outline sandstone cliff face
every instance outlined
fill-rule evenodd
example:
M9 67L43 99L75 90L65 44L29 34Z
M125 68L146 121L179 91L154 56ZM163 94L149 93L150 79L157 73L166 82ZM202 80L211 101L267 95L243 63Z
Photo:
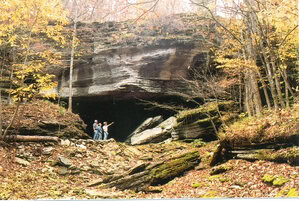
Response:
M193 15L184 15L171 18L166 18L157 22L149 22L138 26L131 22L116 23L112 22L101 24L96 23L90 24L80 24L78 28L78 36L81 41L79 49L81 56L75 60L73 79L73 97L95 97L93 96L108 97L111 95L115 98L125 99L126 98L138 97L145 98L151 95L165 95L186 90L181 80L188 76L188 67L194 64L196 55L203 55L203 66L206 55L206 46L200 31L210 28L207 26L199 26L200 20ZM67 68L58 75L59 83L57 91L62 98L68 97L69 91L69 71Z

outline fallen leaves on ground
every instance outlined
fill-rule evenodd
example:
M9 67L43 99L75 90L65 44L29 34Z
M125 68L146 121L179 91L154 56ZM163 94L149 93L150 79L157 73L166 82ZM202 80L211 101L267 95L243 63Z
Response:
M197 168L190 171L179 177L177 177L163 185L155 186L151 186L147 192L134 192L130 190L120 191L115 188L102 189L102 186L87 187L88 183L93 180L98 179L105 175L128 171L138 163L147 160L152 161L159 160L163 160L170 155L185 151L189 149L194 149L193 144L175 142L169 143L141 145L142 146L128 146L124 144L113 141L105 142L90 142L79 146L74 143L68 146L53 144L25 143L19 143L9 148L0 147L0 199L87 199L108 198L112 199L116 198L120 199L125 198L142 198L146 199L155 198L213 198L217 197L226 198L247 197L245 198L285 196L289 193L291 195L297 195L299 182L298 172L298 167L282 163L280 164L271 162L261 161L250 162L243 160L230 160L224 164L230 167L227 171L220 174L210 175L211 169L208 165L208 160L217 142L212 142L203 147L195 148L199 151L202 161ZM57 167L52 165L58 156L62 156L67 158L71 161L73 169L81 171L75 174L69 173L65 175L60 175L57 171ZM263 177L265 174L282 176L288 179L288 182L281 186L276 186L263 182ZM29 161L31 165L23 166L15 162L14 157L17 156L23 158ZM43 150L48 147L53 147L51 154L43 154Z

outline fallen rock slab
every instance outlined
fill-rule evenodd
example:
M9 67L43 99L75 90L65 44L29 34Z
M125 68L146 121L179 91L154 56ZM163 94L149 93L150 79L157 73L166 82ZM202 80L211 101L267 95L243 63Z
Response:
M131 141L131 145L139 145L149 143L154 141L154 139L161 138L157 141L162 141L171 136L167 136L167 131L162 129L163 128L152 128L154 129L149 129L142 132L136 135L132 136ZM160 139L162 138L163 140Z
M161 116L155 116L157 117L152 117L148 118L136 129L135 130L133 133L128 136L126 142L130 143L131 141L131 137L145 130L150 129L156 126L162 122L163 121L163 117Z
M199 153L198 151L189 151L172 157L164 161L155 162L143 164L139 165L135 173L130 170L121 175L106 177L108 178L100 179L96 180L89 183L88 186L102 185L103 187L110 188L114 187L120 190L124 190L129 189L136 191L142 191L147 189L151 185L155 185L164 183L170 180L175 177L180 175L187 170L194 168L200 162Z
M16 157L15 159L16 163L21 164L19 165L27 166L31 164L27 161L23 159Z

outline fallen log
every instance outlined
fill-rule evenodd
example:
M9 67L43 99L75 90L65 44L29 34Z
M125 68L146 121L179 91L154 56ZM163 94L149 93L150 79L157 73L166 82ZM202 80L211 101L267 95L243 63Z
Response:
M149 164L148 163L139 165L138 168L134 167L134 171L130 170L122 175L111 176L107 176L107 178L100 179L91 182L86 186L91 186L100 185L103 187L111 188L114 187L121 190L129 189L137 191L145 190L151 185L156 185L164 183L170 180L175 177L180 175L187 170L195 167L200 162L199 153L198 151L191 151L193 152L188 152L175 157L173 157L165 161L153 162Z
M256 160L263 160L282 163L287 163L291 165L298 165L299 161L299 147L297 146L293 146L295 147L283 148L279 150L269 149L245 150L233 150L228 152L233 155L231 156L236 159L241 159L253 161Z
M262 151L274 151L274 149L254 149L250 150L232 150L227 153L236 154L255 154Z
M237 154L235 157L235 159L252 160L259 160L259 155L255 153L246 153L248 154L243 153L245 154Z
M299 134L287 136L283 138L281 137L274 138L268 142L263 141L258 143L259 142L250 142L246 140L235 144L230 141L226 139L220 140L218 145L213 153L212 159L209 165L213 166L224 161L232 159L232 158L248 160L261 160L280 161L286 162L292 164L298 164L299 162L297 162L299 157L293 154L291 155L291 159L281 159L277 160L278 159L272 160L270 157L272 152L276 150L282 150L290 148L299 146ZM284 156L281 158L286 158Z
M9 142L46 142L44 141L58 142L59 138L58 137L48 136L31 136L15 135L9 135L11 136L6 136L4 139L3 136L0 136L0 140L2 141Z

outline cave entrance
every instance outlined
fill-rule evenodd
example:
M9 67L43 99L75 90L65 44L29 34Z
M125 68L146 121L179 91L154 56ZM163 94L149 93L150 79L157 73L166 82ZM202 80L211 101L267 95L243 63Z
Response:
M93 136L93 132L92 125L95 119L102 123L105 121L114 123L109 129L109 134L108 138L113 138L117 141L124 142L131 133L145 120L150 117L161 115L165 119L175 114L174 112L167 110L161 109L157 109L149 110L148 107L143 104L138 100L115 100L103 101L91 99L83 100L73 100L73 112L79 114L82 119L87 125L87 133L91 136ZM162 98L154 101L165 102L170 102L171 99L169 98Z

